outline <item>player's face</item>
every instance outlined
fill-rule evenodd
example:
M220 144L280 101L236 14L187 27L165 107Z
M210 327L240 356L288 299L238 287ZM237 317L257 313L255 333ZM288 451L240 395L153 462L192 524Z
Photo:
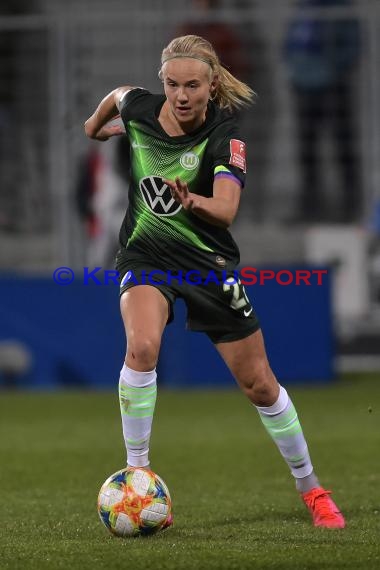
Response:
M216 86L216 78L211 78L211 70L207 63L191 58L177 58L169 61L165 63L162 69L165 93L171 110L178 123L195 128L201 125L205 118L208 101Z

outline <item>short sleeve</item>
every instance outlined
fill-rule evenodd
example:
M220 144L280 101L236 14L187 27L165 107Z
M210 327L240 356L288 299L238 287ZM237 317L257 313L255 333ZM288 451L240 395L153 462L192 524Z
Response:
M239 186L244 187L246 174L246 146L244 141L242 141L236 128L231 128L225 135L220 138L219 142L215 146L213 160L214 178L219 177L229 177L236 180L241 185Z
M125 125L129 121L139 117L143 113L145 112L147 102L152 95L148 90L141 88L134 88L129 91L126 94L122 99L120 105L120 114L123 121Z

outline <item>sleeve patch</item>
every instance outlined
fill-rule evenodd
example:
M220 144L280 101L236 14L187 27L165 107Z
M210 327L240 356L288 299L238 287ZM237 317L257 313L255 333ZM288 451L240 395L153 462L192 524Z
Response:
M230 139L230 157L229 164L230 164L240 169L246 174L246 152L245 150L246 146L244 142L237 139Z

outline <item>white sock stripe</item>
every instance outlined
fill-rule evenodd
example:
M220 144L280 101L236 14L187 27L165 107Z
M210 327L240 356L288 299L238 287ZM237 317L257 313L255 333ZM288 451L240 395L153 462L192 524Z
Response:
M265 415L272 416L277 415L281 413L285 410L287 406L290 401L288 394L286 390L283 386L280 386L280 390L279 395L277 401L273 405L266 407L260 406L256 406L257 410L261 413Z
M136 371L128 367L124 363L124 365L120 373L120 383L126 384L132 387L139 388L146 387L155 383L157 376L155 367L152 371L144 372Z
M131 372L137 375L139 375L150 374L150 373L155 371L157 369L155 368L150 371L137 371L128 367L125 363L124 363L122 368L120 372L121 375L130 371Z

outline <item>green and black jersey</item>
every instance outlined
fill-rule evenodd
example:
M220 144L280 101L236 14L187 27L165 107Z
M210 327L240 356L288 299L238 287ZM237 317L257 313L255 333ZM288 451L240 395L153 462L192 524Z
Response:
M162 179L173 179L178 176L181 180L186 181L191 192L207 197L212 197L214 176L233 177L243 188L245 179L244 143L240 140L235 119L231 114L216 107L215 103L209 102L205 123L190 134L172 137L165 132L158 121L160 110L165 101L165 95L153 95L144 89L137 88L130 91L122 100L120 111L130 143L131 153L131 182L129 194L129 206L120 231L120 243L130 258L144 256L164 263L166 269L196 269L203 270L213 268L225 260L227 266L236 266L239 261L239 250L228 230L216 226L202 220L194 214L185 210L172 197L169 188Z

